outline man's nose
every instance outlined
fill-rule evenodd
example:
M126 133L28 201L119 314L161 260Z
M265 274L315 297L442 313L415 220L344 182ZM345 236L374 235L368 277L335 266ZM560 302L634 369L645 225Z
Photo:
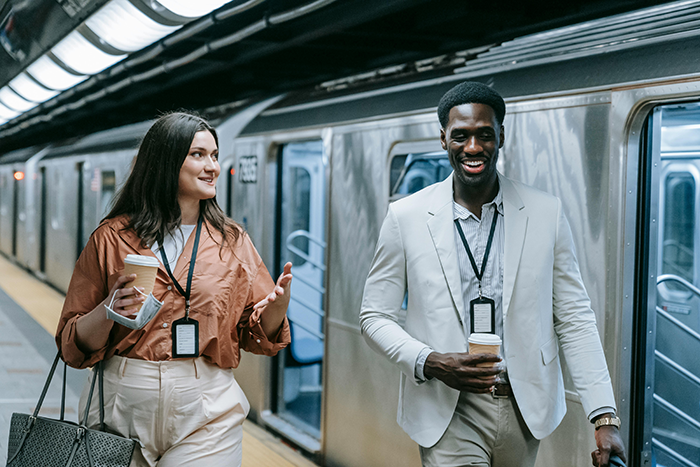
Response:
M483 148L476 136L472 136L467 139L465 146L465 152L472 154L478 154L482 152Z

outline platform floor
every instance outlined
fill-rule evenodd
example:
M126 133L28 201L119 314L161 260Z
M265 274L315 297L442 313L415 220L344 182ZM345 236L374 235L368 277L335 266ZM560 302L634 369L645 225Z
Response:
M63 295L0 255L0 465L5 465L7 453L7 442L11 416L13 412L27 413L33 411L56 351L53 335L63 303ZM279 439L254 423L247 420L243 426L243 467L312 467L316 465L285 444ZM69 369L66 409L66 419L77 421L77 403L87 372ZM60 410L60 373L58 371L41 412L42 415L58 418Z

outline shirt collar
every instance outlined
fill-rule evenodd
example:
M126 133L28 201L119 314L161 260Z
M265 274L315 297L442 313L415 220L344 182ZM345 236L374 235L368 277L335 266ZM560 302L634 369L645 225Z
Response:
M467 219L471 217L475 220L479 221L475 214L453 200L453 219ZM500 215L504 215L503 202L503 198L502 189L499 183L499 189L497 194L491 202L485 203L482 207L482 219L484 210L494 205Z

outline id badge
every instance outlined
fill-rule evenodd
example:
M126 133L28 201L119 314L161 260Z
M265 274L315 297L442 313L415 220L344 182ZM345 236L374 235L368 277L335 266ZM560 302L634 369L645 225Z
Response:
M495 303L493 299L482 297L470 301L470 324L472 333L490 333L495 334Z
M172 354L173 358L195 358L199 357L199 332L198 321L191 318L183 318L173 322L172 327L172 337L173 345Z

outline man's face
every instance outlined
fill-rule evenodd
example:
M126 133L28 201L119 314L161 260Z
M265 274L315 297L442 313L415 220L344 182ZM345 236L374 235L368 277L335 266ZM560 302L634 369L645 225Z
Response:
M449 159L455 173L455 182L460 184L467 188L490 188L497 178L496 167L499 149L503 146L504 138L503 126L498 124L494 111L490 106L483 104L464 104L451 108L446 128L441 129L441 141L443 149L447 150Z

